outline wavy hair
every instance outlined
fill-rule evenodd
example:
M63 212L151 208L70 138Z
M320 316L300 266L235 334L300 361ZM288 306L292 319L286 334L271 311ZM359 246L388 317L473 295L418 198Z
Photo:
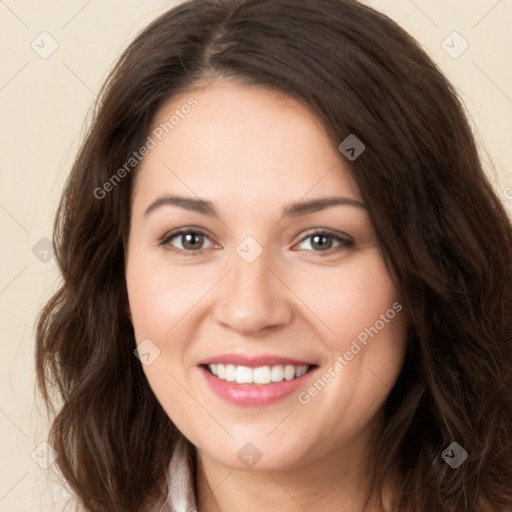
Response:
M507 213L485 174L464 108L450 83L414 39L389 18L353 0L190 0L166 12L141 32L120 57L101 90L88 131L65 186L54 227L55 256L63 279L59 289L44 306L37 321L36 358L38 386L53 418L48 442L60 453L56 464L84 507L89 512L134 512L165 492L166 473L179 433L153 394L136 357L134 333L128 314L124 270L132 188L136 165L104 195L98 192L144 143L158 111L171 98L217 76L281 91L308 105L325 126L336 147L351 133L363 141L367 149L349 168L367 206L387 263L395 273L412 323L404 367L385 404L386 423L371 465L372 492L381 497L388 467L396 465L391 510L403 512L455 512L504 511L512 509L512 227ZM440 456L452 442L458 442L470 455L461 466L453 470Z

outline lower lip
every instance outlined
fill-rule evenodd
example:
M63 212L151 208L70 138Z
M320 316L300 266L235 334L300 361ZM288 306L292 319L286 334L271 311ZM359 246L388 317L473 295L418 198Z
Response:
M217 396L229 403L240 406L262 406L271 404L286 397L297 391L303 386L305 381L314 372L315 367L302 376L289 381L284 380L280 382L263 385L243 384L239 384L220 379L215 376L203 367L199 367L204 375L208 385Z

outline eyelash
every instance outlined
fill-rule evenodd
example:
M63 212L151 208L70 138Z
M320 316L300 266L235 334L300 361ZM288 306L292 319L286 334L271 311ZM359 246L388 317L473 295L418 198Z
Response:
M316 235L331 237L332 238L339 242L339 245L328 250L324 251L320 251L308 250L308 252L313 252L323 256L329 256L339 252L344 249L351 248L354 246L354 241L344 238L338 234L332 231L323 229L319 229L315 231L311 231L302 238L298 243L301 244L306 240ZM173 247L170 243L171 240L181 235L190 234L200 235L209 238L206 233L199 229L189 229L181 229L167 234L159 241L159 245L165 246L170 250L176 253L188 256L197 256L202 254L202 253L209 248L205 248L195 251L189 251Z

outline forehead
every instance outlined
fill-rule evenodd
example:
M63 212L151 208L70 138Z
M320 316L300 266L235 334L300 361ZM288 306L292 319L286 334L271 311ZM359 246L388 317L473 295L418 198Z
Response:
M360 199L359 192L348 171L347 165L325 131L321 122L305 105L281 93L261 87L242 85L227 81L217 81L203 89L193 89L171 99L156 115L151 132L155 145L144 158L138 171L134 198L165 192L181 192L220 200L238 197L247 208L249 197L280 203L299 199L311 193L316 195L337 193Z

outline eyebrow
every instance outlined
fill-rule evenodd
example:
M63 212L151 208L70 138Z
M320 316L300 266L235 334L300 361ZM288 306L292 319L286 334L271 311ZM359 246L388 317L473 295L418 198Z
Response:
M329 207L342 205L351 206L367 210L366 205L361 201L351 198L339 196L314 199L307 201L291 203L284 208L283 217L296 217L320 211ZM187 197L172 195L159 198L149 205L144 214L146 216L158 208L169 205L173 206L177 206L190 211L194 211L207 216L220 218L212 203L209 201Z

